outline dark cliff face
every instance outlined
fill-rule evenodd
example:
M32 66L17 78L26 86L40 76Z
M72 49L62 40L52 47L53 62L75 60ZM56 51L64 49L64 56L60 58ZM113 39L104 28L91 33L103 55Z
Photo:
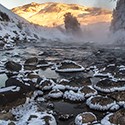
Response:
M10 21L10 19L8 15L7 14L0 11L0 21L6 21L6 22Z
M125 0L118 0L117 3L117 5L113 12L113 18L111 24L111 31L115 32L119 30L125 30Z

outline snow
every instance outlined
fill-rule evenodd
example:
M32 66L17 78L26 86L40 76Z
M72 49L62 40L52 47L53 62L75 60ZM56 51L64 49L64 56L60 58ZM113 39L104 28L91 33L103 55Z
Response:
M62 93L59 89L55 89L51 91L50 91L48 95L48 96L52 98L57 98L55 99L60 98L63 96L63 91Z
M42 96L43 94L44 93L40 90L36 90L36 92L35 90L31 99L32 100L33 100L38 96Z
M111 73L101 73L97 72L92 76L97 77L104 77L113 78L113 77Z
M48 79L44 77L42 81L39 83L39 87L42 87L42 90L49 90L56 84L53 80L49 79ZM46 84L47 81L49 84L45 85ZM45 81L45 84L44 83Z
M20 90L20 87L15 86L11 86L9 87L1 88L0 90L0 94L1 93L9 91L15 92Z
M9 121L0 120L0 125L7 125L11 122Z
M79 87L67 85L64 87L69 90L73 90L76 91L80 88Z
M111 113L107 115L101 120L101 125L116 125L114 124L109 121L109 117L114 114L112 113Z
M84 101L85 97L84 99L84 94L72 91L72 90L68 91L65 91L64 96L63 94L63 98L68 99L72 101Z
M53 86L52 90L53 89L65 90L66 87L65 86L60 84L55 84L57 85Z
M66 79L61 79L59 82L59 83L64 82L68 82L69 84L70 81Z

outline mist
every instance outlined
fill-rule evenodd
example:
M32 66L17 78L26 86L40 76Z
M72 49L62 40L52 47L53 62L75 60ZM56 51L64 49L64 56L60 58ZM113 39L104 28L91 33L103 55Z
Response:
M108 0L104 1L106 0L94 0L93 4L94 5L92 6L105 8L112 9L116 7L116 1Z

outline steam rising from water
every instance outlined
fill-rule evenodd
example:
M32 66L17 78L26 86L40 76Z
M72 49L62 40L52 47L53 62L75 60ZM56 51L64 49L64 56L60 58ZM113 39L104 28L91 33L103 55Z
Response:
M110 0L94 0L94 1L93 5L97 7L107 8L111 9L115 7L116 5L116 1Z

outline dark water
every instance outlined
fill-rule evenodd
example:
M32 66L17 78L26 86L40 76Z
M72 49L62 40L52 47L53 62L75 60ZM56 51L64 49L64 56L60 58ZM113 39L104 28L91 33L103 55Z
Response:
M54 111L58 113L57 117L56 115L57 122L58 120L59 125L71 125L71 124L73 125L75 120L75 118L79 113L88 112L94 112L94 113L98 118L98 120L101 120L105 114L105 113L97 111L91 110L85 103L85 101L77 103L75 102L73 102L61 100L59 101L53 101L54 106L54 108L55 106ZM73 118L72 116L69 120L63 121L59 120L59 114L67 114L72 115L73 113Z

